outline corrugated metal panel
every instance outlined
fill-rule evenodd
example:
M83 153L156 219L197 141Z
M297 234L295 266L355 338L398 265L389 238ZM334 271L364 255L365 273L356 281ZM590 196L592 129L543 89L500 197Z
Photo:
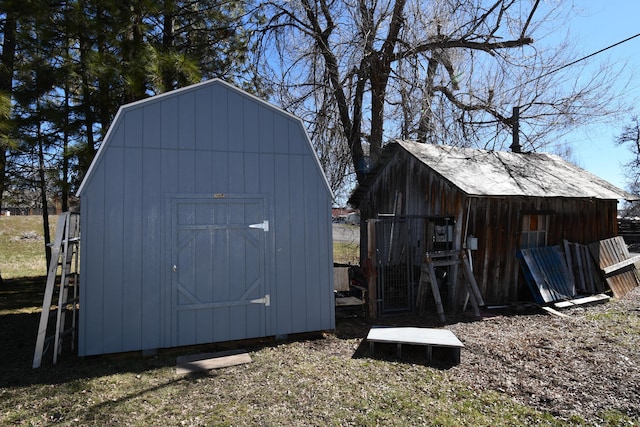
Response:
M518 251L518 256L521 260L521 265L527 282L536 301L540 304L569 299L575 296L575 284L572 276L569 271L560 247L556 246L546 247L525 249Z

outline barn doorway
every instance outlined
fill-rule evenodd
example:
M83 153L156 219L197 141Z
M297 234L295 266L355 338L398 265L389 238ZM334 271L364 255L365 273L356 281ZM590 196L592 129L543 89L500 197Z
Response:
M172 341L174 345L227 341L267 335L267 309L270 305L269 287L267 281L268 244L269 228L266 199L261 197L215 195L207 197L183 197L171 199L170 207L171 231Z

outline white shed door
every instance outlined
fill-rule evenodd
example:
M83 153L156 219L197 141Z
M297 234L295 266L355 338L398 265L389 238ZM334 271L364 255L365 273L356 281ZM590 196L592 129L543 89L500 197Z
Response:
M174 198L171 203L172 233L171 279L172 285L172 344L177 345L187 345L258 337L266 335L266 311L270 303L265 274L268 227L265 198L220 195L203 198Z

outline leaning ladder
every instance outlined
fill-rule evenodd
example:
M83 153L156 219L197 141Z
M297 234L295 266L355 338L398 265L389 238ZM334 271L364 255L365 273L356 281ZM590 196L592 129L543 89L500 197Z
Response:
M65 212L59 216L54 242L50 245L51 249L51 259L48 272L32 368L40 367L43 355L53 342L53 364L57 364L57 357L61 353L64 336L72 335L71 347L74 348L75 339L79 282L78 258L80 241L79 220L79 213ZM47 335L49 327L49 318L56 315L55 330L51 335ZM71 312L71 325L67 327L66 315L69 308ZM55 291L57 291L57 305L52 306ZM60 276L57 275L60 266Z

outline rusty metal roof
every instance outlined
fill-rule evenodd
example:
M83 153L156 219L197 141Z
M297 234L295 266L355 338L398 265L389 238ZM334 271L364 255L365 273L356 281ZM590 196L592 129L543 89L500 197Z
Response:
M639 196L626 192L601 178L564 160L556 155L540 153L519 153L494 151L427 144L405 141L396 141L395 143L464 192L473 196L518 196L584 198L640 200Z

